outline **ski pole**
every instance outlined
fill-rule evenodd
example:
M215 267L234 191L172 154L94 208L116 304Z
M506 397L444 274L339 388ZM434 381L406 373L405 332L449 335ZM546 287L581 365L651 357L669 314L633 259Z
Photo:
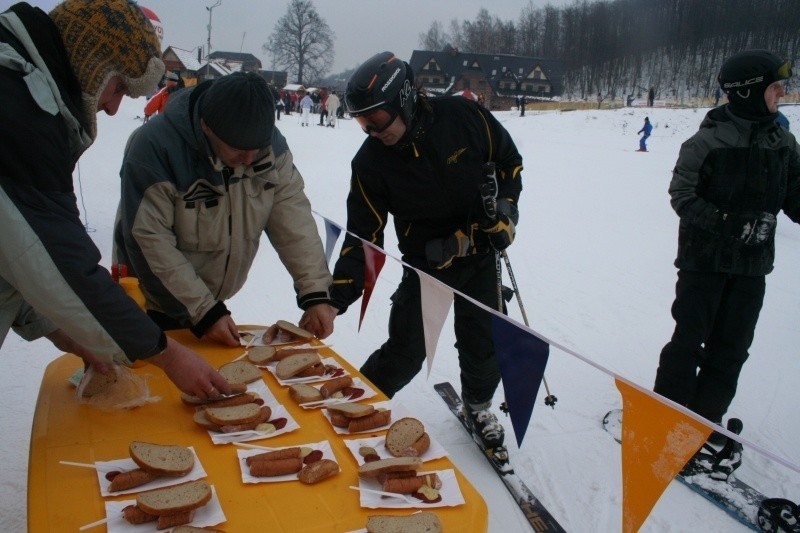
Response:
M530 327L525 309L522 301L520 292L507 254L505 250L498 253L503 257L512 287L518 303L524 322L527 327ZM545 405L550 406L554 408L557 398L555 395L551 394L546 378L543 376L542 381L546 389Z
M486 162L483 167L483 174L486 179L479 187L484 209L488 218L492 221L497 221L497 207L496 198L498 190L494 162ZM530 327L521 296L506 250L500 251L495 250L498 292L498 311L503 312L502 281L502 268L500 257L502 256L505 261L506 267L525 325ZM551 394L546 379L543 375L542 381L546 389L545 405L554 407L558 397ZM503 410L504 402L500 409L505 411L507 407Z

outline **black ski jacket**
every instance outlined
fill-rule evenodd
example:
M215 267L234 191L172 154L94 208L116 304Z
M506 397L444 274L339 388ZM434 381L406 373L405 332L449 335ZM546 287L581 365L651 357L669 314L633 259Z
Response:
M476 103L458 96L428 99L431 108L419 103L413 130L395 146L386 146L376 138L367 138L352 161L352 176L347 205L347 230L369 242L383 248L388 213L392 215L403 261L417 268L426 269L425 246L429 240L448 237L460 229L466 232L485 217L478 188L485 180L482 165L490 161L497 163L498 200L504 200L516 206L522 189L521 177L522 159L510 135L490 112ZM360 239L347 235L334 270L333 301L342 310L359 298L363 290L364 274L364 257ZM491 249L485 234L477 229L474 233L476 253L489 253ZM457 268L457 259L451 268Z

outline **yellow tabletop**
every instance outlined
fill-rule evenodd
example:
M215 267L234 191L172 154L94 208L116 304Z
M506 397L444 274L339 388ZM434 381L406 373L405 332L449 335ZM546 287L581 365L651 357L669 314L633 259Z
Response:
M192 421L193 409L181 403L179 391L157 367L137 364L136 373L148 376L149 391L162 400L128 411L107 412L75 402L75 388L68 383L68 377L83 365L79 358L66 354L51 363L46 369L38 396L31 436L28 485L28 524L30 532L74 531L105 516L104 500L100 494L96 473L91 469L59 464L61 460L87 463L127 458L129 445L132 440L193 446L217 493L227 521L217 527L229 533L263 531L351 531L363 528L370 514L410 514L411 510L370 509L359 507L359 493L347 487L358 484L357 463L340 435L336 434L319 410L304 410L288 397L288 389L282 386L265 370L264 380L278 401L283 404L300 426L299 430L251 443L271 447L277 447L328 440L342 469L338 475L314 485L304 485L298 482L243 484L235 445L214 445L207 432ZM446 531L485 531L488 526L487 507L482 497L447 457L425 463L425 470L454 469L466 505L431 508L440 518ZM242 348L227 348L199 341L186 331L176 331L169 335L200 353L214 366L219 366L242 353ZM322 356L333 357L354 376L363 377L339 355L327 348L321 351ZM135 497L130 494L111 498L115 500L129 500ZM387 398L380 394L365 402L383 401ZM90 531L103 531L104 525Z

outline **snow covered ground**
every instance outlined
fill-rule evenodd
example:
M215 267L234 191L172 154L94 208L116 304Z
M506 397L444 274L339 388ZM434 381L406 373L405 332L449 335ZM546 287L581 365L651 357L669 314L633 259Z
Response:
M649 389L652 384L660 350L672 333L671 305L676 275L674 267L678 220L669 205L667 189L680 144L695 132L706 110L632 109L529 113L497 112L524 156L523 191L517 239L509 255L532 329L603 367ZM554 410L543 405L543 386L520 450L511 434L507 437L517 471L568 531L620 531L621 523L620 447L599 426L603 414L622 403L611 375L560 350L552 349L545 379L559 400ZM739 381L739 391L728 415L744 419L744 437L797 465L800 461L796 379L800 378L800 288L796 272L800 262L800 229L784 216L778 217L776 270L767 278L767 293L750 358ZM34 406L43 369L59 353L47 342L26 343L11 333L1 350L4 371L0 376L0 445L4 467L0 476L0 530L14 532L26 530L27 449ZM433 390L432 384L445 379L458 384L458 368L450 323L444 329L430 379L422 373L396 397L421 418L488 502L491 532L528 531L527 523L500 482ZM290 144L315 211L344 227L350 159L364 138L354 121L342 120L339 128L300 127L295 114L277 123ZM144 100L125 101L117 117L99 116L100 139L82 158L75 176L80 208L108 267L122 149L129 133L137 126ZM246 286L229 304L238 324L269 324L278 319L298 320L290 279L265 240ZM336 330L328 341L357 367L385 340L390 295L399 281L400 266L389 257L359 333L357 305L336 321ZM744 531L739 524L679 483L673 481L642 528L645 532ZM738 476L768 494L800 501L800 476L747 449ZM636 153L639 131L647 114L654 126L649 153ZM800 128L800 107L785 107L782 111ZM393 231L388 232L387 252L397 258ZM522 322L518 308L511 307L511 316ZM504 399L500 388L495 404Z

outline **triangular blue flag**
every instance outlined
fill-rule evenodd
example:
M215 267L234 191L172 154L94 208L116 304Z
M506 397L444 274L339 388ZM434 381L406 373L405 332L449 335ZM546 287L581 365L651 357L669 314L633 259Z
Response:
M326 233L326 240L325 253L328 264L330 262L334 247L341 232L341 228L335 225L329 220L323 216Z
M493 316L492 328L495 351L498 359L507 403L518 446L520 447L528 426L541 382L543 378L549 355L549 344L499 316Z

